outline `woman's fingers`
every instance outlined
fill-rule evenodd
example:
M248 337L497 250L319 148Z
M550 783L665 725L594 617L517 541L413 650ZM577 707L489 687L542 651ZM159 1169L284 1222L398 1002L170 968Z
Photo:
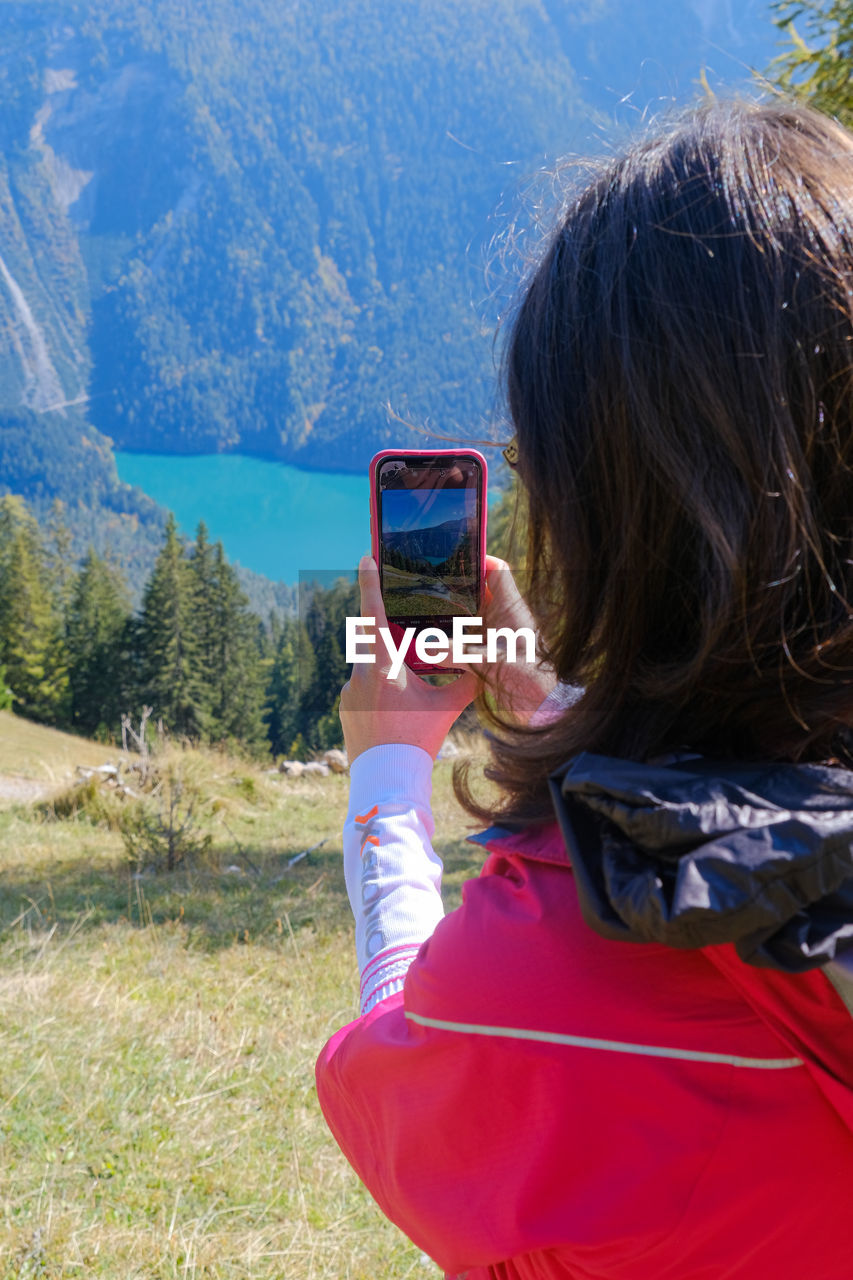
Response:
M485 615L488 625L497 628L507 626L517 629L522 626L534 626L532 614L517 585L509 565L504 561L488 555L485 560L487 597Z
M364 555L359 562L358 578L361 597L361 612L363 617L374 617L376 627L387 625L384 604L382 597L378 568L374 559L368 555Z

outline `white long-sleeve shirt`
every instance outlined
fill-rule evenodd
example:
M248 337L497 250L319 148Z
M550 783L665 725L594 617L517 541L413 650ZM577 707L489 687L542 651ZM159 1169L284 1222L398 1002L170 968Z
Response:
M432 758L425 750L411 745L397 744L372 747L354 759L350 769L350 797L343 838L345 879L356 926L356 946L361 982L360 1006L363 1014L381 1000L401 990L408 966L444 914L441 893L442 862L431 846L434 829L431 807ZM552 717L577 700L581 691L571 686L557 685L533 716L532 724Z
M361 1013L367 1012L378 1001L400 990L409 964L444 914L440 891L442 864L432 847L431 779L433 760L425 750L412 745L384 745L371 748L355 758L350 769L350 797L343 838L345 879L356 926L356 948L361 980Z

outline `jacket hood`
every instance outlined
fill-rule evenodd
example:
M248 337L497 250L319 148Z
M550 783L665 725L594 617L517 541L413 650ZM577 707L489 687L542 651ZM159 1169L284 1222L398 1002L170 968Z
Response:
M588 925L608 938L700 949L789 1048L801 1058L820 1090L853 1136L853 991L848 964L853 953L853 773L821 766L723 764L695 758L657 767L582 753L550 778L555 810L571 860L581 908Z
M606 937L687 949L732 943L741 962L797 974L824 965L853 949L853 772L817 765L747 764L688 759L665 765L649 765L583 753L552 775L550 782L555 810L572 862L586 923Z

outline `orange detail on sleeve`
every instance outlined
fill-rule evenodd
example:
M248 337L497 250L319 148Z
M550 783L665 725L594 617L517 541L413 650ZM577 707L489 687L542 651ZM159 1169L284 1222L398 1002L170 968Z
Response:
M363 816L355 815L355 822L358 824L364 825L378 813L378 804L374 804L371 810Z

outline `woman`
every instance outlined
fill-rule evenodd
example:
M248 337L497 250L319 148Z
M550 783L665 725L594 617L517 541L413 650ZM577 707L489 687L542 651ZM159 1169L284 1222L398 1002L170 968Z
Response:
M357 667L340 707L353 770L344 854L363 978L362 1016L331 1039L318 1064L319 1099L337 1140L385 1212L452 1276L530 1280L552 1277L697 1280L848 1277L853 1157L853 1021L848 1010L853 944L853 316L853 139L832 121L788 104L704 106L608 165L572 202L526 288L509 337L505 373L530 521L530 593L546 656L560 682L585 690L569 707L555 700L524 726L518 710L544 693L545 669L514 677L513 714L492 712L491 775L502 798L488 813L457 783L471 812L501 823L481 837L488 859L456 912L443 917L429 806L430 766L446 731L474 690L474 676L434 689L406 672L390 683L380 667ZM495 563L490 624L522 607ZM363 614L383 615L370 564L362 571Z

